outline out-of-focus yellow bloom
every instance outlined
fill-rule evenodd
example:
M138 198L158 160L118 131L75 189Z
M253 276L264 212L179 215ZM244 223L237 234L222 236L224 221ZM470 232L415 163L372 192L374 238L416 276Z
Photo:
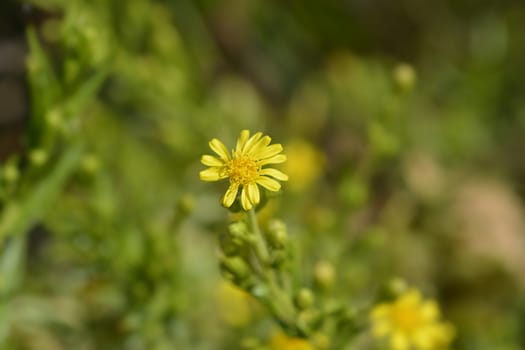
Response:
M325 161L322 153L310 143L300 139L296 139L286 145L288 160L283 169L290 177L291 180L289 184L290 191L300 192L309 187L313 182L319 178L323 170Z
M440 321L440 312L438 304L433 300L422 300L421 294L417 290L411 289L401 295L398 299L391 303L381 303L374 307L370 315L373 325L372 331L374 336L380 338L389 336L390 342L390 347L394 350L406 350L410 349L431 350L443 350L448 349L449 344L453 340L455 331L451 324Z
M252 305L253 301L251 296L244 291L225 281L221 281L216 290L216 298L219 315L223 321L231 326L238 327L248 324L251 320L253 315Z
M291 337L281 332L276 332L270 341L270 345L269 349L272 350L316 350L307 340L301 338Z
M414 87L417 79L417 75L415 70L413 66L409 64L405 63L401 63L394 68L393 74L395 82L404 90L409 90Z
M203 155L200 161L209 168L200 172L200 179L204 181L217 181L222 179L229 178L231 184L222 199L222 204L226 207L230 207L236 199L237 193L241 189L241 203L244 210L249 210L260 202L260 194L258 184L271 191L278 191L281 187L280 183L275 180L287 181L289 176L276 169L262 167L268 164L276 164L285 162L287 158L282 152L283 148L281 144L270 145L271 138L259 132L250 137L250 132L244 129L240 134L235 149L230 153L222 142L214 138L209 143L210 148L219 156Z

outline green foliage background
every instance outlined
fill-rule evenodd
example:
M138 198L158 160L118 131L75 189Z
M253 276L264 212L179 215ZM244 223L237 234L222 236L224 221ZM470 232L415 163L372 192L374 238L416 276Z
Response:
M229 214L218 203L226 184L203 184L198 179L200 154L208 153L207 141L216 136L231 147L240 129L262 130L284 146L299 139L315 147L325 160L304 165L299 172L318 173L305 188L288 192L287 185L268 211L288 223L291 236L297 241L302 263L295 271L304 285L312 285L311 271L318 261L330 261L337 269L336 283L329 295L357 306L368 304L392 278L401 277L442 302L445 317L456 325L458 334L453 349L519 350L525 347L524 275L525 271L525 84L525 26L525 5L520 1L304 1L38 0L5 8L12 12L26 10L27 69L29 114L24 124L22 148L10 151L1 164L0 203L0 345L2 349L239 349L244 338L255 338L264 345L274 326L260 309L249 323L235 327L223 322L215 294L220 278L216 257L218 233L225 230ZM374 349L366 334L348 349Z

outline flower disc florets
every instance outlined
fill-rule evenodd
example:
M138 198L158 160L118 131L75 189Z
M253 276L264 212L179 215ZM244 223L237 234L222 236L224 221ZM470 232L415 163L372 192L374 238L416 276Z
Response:
M440 320L440 311L437 303L432 300L423 300L420 293L416 290L410 290L402 294L396 301L389 303L382 303L375 306L372 311L371 315L371 319L373 323L373 332L376 337L390 336L390 348L393 350L443 350L447 349L454 336L454 330L453 326Z
M270 145L271 138L259 132L250 137L250 132L244 129L240 134L235 148L230 154L224 144L217 139L212 139L209 143L210 147L219 157L208 155L202 156L201 162L209 168L200 172L200 179L204 181L217 181L222 179L229 178L231 184L222 199L222 203L225 207L229 207L233 204L239 190L241 191L241 205L245 210L249 210L260 202L259 185L271 191L278 191L281 186L277 180L288 181L288 176L276 169L263 167L268 164L277 164L286 161L286 156L281 154L283 147L279 144Z
M227 165L227 170L230 182L239 184L240 185L246 185L253 182L257 179L258 175L259 168L256 162L248 157L242 156L236 156L234 151L234 158L229 161Z

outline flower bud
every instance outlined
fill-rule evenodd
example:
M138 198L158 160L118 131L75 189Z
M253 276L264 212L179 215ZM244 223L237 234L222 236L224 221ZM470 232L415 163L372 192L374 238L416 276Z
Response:
M32 164L36 166L41 166L46 163L46 162L48 158L48 153L43 149L34 149L29 155L29 159Z
M243 237L247 235L248 229L246 225L247 224L242 221L238 221L240 222L235 222L229 225L228 229L232 237Z
M221 269L222 269L231 274L234 278L242 280L247 277L250 273L250 269L242 258L238 256L234 256L230 257L226 257L222 258L221 263Z
M268 233L267 237L270 245L276 248L280 248L284 247L288 238L287 230L286 226L283 221L274 219L269 222L268 227Z
M396 277L391 279L388 283L387 287L388 293L393 295L396 296L403 294L408 288L408 286L405 280L399 277Z
M55 108L53 109L47 113L46 117L46 121L50 127L57 129L60 129L64 127L64 118L63 113L59 108Z
M233 256L238 255L240 249L242 245L242 241L240 239L227 234L222 234L219 238L219 243L221 250L225 255L229 257Z
M19 171L15 164L8 164L4 167L3 172L3 176L7 183L13 183L17 181L19 177Z
M412 65L405 63L401 63L394 68L393 75L395 81L398 86L405 91L410 90L414 87L417 78L415 70Z
M314 266L314 270L313 272L314 276L314 281L319 288L324 289L329 289L333 285L335 278L335 273L334 266L330 262L326 261L320 261Z
M297 294L295 297L295 303L298 308L302 310L304 310L308 308L313 304L314 300L314 296L311 290L306 288L302 288Z

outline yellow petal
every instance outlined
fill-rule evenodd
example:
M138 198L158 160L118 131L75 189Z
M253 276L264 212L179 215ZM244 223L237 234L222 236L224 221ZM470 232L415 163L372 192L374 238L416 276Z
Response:
M385 321L381 321L374 324L372 330L372 334L376 337L380 338L383 337L389 333L392 329L392 327L390 323Z
M230 207L233 203L235 200L238 190L238 184L231 184L222 199L222 203L224 207Z
M209 155L203 155L201 158L201 163L207 166L214 167L219 167L224 166L224 162L221 160L213 156Z
M286 181L288 180L288 176L282 172L276 169L270 168L265 168L267 169L263 169L258 173L261 175L267 175L272 177L278 180L282 181Z
M267 148L271 141L271 138L268 136L264 136L259 140L255 143L251 144L250 146L245 148L245 154L247 154L251 155L255 158L259 158L260 157L256 156L258 154L263 150Z
M253 206L248 197L246 186L244 186L241 193L241 203L243 208L248 211L249 210L253 207L251 206Z
M222 160L227 161L231 158L228 151L225 145L219 140L215 138L209 142L209 145L212 150L219 155Z
M435 349L437 344L435 344L435 333L432 326L430 327L423 327L415 331L412 335L412 342L416 345L418 349L425 350Z
M287 158L286 155L283 154L279 154L272 157L258 161L258 165L261 166L268 164L277 164L285 162Z
M253 205L257 205L260 201L260 193L258 187L256 183L251 183L246 186L248 198Z
M382 319L388 316L392 307L388 304L386 303L380 303L380 304L375 305L370 314L371 319L373 320L377 320Z
M426 321L433 321L438 319L440 315L440 312L438 304L434 301L433 300L429 300L429 301L424 302L422 306L421 307L421 313L423 317Z
M421 300L422 299L421 294L418 290L414 289L410 289L401 296L396 302L396 304L415 306L417 306L420 304Z
M272 144L274 145L267 146L267 147L254 149L253 155L255 158L263 160L264 159L272 157L282 152L283 148L281 144Z
M237 141L236 147L236 151L239 152L241 152L246 143L247 139L248 140L250 133L250 131L248 130L242 130Z
M246 153L247 149L251 149L249 148L254 144L261 138L262 134L261 132L258 132L255 134L247 140L242 150L243 153Z
M215 167L211 167L200 172L199 174L200 180L205 181L217 181L223 178L226 178L225 174L221 176L220 169L221 168Z
M419 329L413 336L413 340L414 344L418 346L419 349L424 350L444 349L448 349L449 343L453 340L454 336L454 328L450 324L442 323L431 323L426 326Z
M391 339L391 348L394 350L405 350L409 349L410 344L409 340L406 335L400 332L397 332L392 335Z
M281 187L280 183L278 182L277 181L265 176L261 176L256 180L256 184L257 183L271 191L278 191Z

